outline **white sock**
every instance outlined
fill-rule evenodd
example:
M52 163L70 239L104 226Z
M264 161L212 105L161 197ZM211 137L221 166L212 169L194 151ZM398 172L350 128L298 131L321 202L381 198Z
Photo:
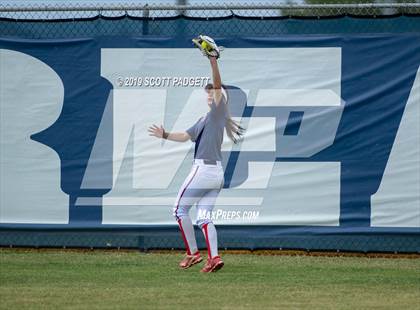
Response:
M198 250L195 236L194 229L191 219L189 216L184 216L178 220L179 228L180 226L182 236L186 247L187 253L188 255L192 255L196 253Z
M218 256L217 232L216 231L215 225L211 222L209 223L204 224L202 230L205 238L208 251L208 256L211 258Z

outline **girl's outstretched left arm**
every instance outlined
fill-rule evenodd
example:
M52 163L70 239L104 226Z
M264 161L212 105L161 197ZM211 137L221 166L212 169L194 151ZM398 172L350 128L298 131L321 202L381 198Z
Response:
M190 135L186 132L178 132L170 133L165 131L162 125L159 127L154 124L148 128L149 135L152 136L159 138L165 139L177 142L185 142L189 140L190 139Z

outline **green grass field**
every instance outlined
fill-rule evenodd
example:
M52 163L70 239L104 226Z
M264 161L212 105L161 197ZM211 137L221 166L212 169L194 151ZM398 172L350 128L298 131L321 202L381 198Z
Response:
M7 309L368 309L419 309L420 295L420 259L406 259L343 257L275 256L224 254L225 266L221 271L211 274L200 274L201 264L188 270L179 270L176 265L183 255L178 253L170 254L100 251L82 252L59 250L44 251L0 249L0 309Z

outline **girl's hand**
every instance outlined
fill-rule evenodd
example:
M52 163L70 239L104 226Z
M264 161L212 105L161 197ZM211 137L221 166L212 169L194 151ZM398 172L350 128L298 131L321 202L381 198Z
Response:
M163 126L162 125L159 127L154 124L148 128L149 136L153 136L159 138L163 138L164 130Z

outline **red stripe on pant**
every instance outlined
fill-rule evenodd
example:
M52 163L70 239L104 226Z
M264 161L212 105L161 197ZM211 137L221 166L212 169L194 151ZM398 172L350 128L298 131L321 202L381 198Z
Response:
M208 258L212 258L211 252L210 243L208 235L208 223L207 223L203 225L203 229L205 237L206 244L208 252Z
M187 184L182 191L182 192L177 202L177 205L175 211L175 215L180 228L183 240L186 247L187 253L187 255L191 255L191 253L187 239L184 231L182 227L181 218L178 217L178 212L179 204L186 190L191 183L198 170L199 167L197 166L191 178L188 182Z
M181 232L184 243L186 247L187 253L187 255L191 255L191 252L189 247L188 242L186 238L185 233L182 227L181 219L179 219L178 222Z
M199 166L197 166L197 167L188 183L187 184L184 188L177 202L177 205L175 211L175 215L177 220L179 221L181 219L178 216L178 212L179 204L186 190L191 183L198 170Z

